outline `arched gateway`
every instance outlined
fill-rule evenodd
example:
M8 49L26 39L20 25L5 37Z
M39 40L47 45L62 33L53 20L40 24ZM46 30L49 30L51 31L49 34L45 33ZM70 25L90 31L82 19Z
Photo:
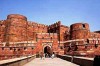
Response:
M50 58L50 54L51 55L53 51L52 50L52 43L43 43L43 51L46 57L47 54Z
M44 50L45 57L51 57L52 53L52 48L50 46L46 46L45 45Z
M52 48L49 47L49 46L45 46L47 47L44 47L44 53L51 54L52 52Z

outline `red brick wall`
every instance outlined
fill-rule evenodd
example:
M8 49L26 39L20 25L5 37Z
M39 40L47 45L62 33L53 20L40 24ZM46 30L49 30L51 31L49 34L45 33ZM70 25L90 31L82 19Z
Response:
M5 27L4 20L1 20L0 23L0 42L3 42L4 41L3 37L4 39Z
M60 27L60 41L70 40L65 38L67 36L68 37L70 37L66 35L68 35L67 32L69 32L69 27L62 25Z

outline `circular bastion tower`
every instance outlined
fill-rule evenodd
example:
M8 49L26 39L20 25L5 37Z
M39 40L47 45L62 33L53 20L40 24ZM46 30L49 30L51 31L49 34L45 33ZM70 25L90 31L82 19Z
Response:
M70 26L70 38L72 40L75 40L71 42L72 43L72 45L75 45L74 50L82 51L85 50L86 48L85 48L85 45L83 45L83 44L86 44L87 43L87 39L89 38L90 34L89 24L86 23L75 23L75 24L73 24ZM76 46L76 45L81 45L81 46ZM82 45L81 44L82 44Z
M90 33L89 24L85 23L74 23L76 24L72 24L70 27L70 35L71 33L70 38L71 40L80 39L85 39L89 38Z
M21 41L25 41L26 40L26 36L27 32L26 33L27 27L27 18L25 16L18 14L11 14L7 16L6 24L5 35L5 41L8 42L14 42L18 41L16 42Z
M11 14L7 16L7 19L13 19L11 18L19 19L27 21L27 18L25 16L18 14Z
M88 23L75 23L70 26L70 39L71 41L68 43L69 47L66 49L68 51L72 50L72 51L79 51L79 52L74 53L74 55L79 55L82 54L81 52L85 52L85 50L87 50L88 48L87 48L87 40L90 37L90 29L89 29L89 24ZM71 49L69 48L71 46ZM82 51L80 52L80 51ZM85 53L84 53L85 54Z

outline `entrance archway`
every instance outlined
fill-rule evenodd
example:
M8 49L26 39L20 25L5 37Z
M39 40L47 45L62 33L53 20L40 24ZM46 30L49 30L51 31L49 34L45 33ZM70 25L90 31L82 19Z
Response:
M52 49L48 46L44 47L44 53L48 55L50 57L52 53Z

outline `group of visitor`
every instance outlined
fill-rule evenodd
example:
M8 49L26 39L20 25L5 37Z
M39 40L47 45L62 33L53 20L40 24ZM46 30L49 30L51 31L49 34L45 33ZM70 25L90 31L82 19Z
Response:
M52 60L55 56L55 53L53 52L52 54L48 53L46 53L40 52L40 57L41 59L48 58L52 58Z

